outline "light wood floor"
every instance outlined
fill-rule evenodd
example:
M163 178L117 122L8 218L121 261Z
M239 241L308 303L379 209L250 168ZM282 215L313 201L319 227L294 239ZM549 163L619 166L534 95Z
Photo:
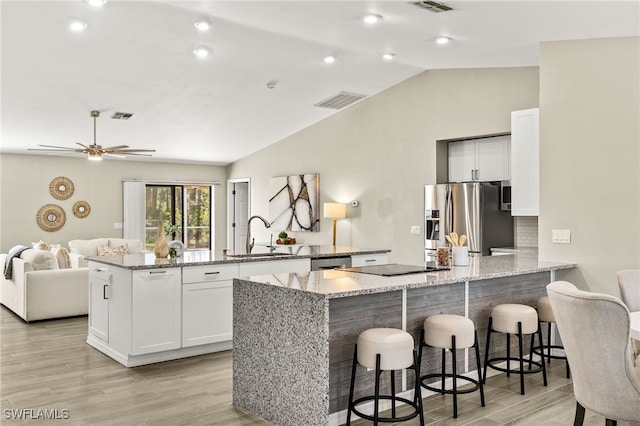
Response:
M0 364L0 423L7 425L31 423L37 424L102 425L263 425L268 423L234 408L231 402L232 380L232 351L127 369L86 344L87 318L83 317L37 322L26 324L3 306L0 310L1 359ZM459 398L459 419L451 418L451 397L431 396L424 401L426 424L434 425L572 425L575 405L570 380L564 378L564 365L555 359L551 365L548 388L542 386L540 377L533 375L527 379L525 396L520 395L517 377L508 378L503 374L487 379L485 408L480 407L478 393L464 395ZM68 410L69 418L65 420L23 420L7 419L10 409L47 409ZM604 418L587 411L585 425L604 425ZM360 420L353 425L366 425L371 423ZM418 425L417 420L403 425Z

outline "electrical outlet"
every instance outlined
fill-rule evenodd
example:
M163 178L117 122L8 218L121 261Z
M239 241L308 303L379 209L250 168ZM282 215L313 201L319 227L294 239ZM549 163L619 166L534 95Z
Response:
M420 226L411 226L411 235L420 235Z
M114 229L121 229L123 228L123 224L121 223L114 223Z
M566 230L552 230L552 243L563 244L570 244L571 242L571 232L572 231L564 229Z

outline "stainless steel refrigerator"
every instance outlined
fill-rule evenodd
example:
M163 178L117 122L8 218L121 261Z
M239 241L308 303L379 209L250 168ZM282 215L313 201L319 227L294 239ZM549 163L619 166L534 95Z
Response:
M429 185L425 186L425 261L435 260L437 247L450 246L444 236L454 231L459 235L466 235L469 251L489 256L491 247L510 247L514 245L513 224L513 219L509 211L500 210L500 182L472 182Z

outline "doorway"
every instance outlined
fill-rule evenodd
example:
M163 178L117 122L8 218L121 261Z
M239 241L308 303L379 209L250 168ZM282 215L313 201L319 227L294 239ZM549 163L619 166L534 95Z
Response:
M239 179L232 179L228 180L227 191L227 204L228 208L227 221L227 248L231 250L244 250L247 233L247 222L249 217L250 183L250 178L241 178Z

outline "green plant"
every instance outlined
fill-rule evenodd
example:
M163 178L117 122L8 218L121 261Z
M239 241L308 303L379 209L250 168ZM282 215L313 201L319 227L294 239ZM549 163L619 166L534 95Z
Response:
M179 231L179 229L178 225L173 224L169 221L165 221L164 224L164 230L166 235L171 236L172 236Z
M278 238L283 239L288 237L288 235L285 231L281 231L278 235Z

